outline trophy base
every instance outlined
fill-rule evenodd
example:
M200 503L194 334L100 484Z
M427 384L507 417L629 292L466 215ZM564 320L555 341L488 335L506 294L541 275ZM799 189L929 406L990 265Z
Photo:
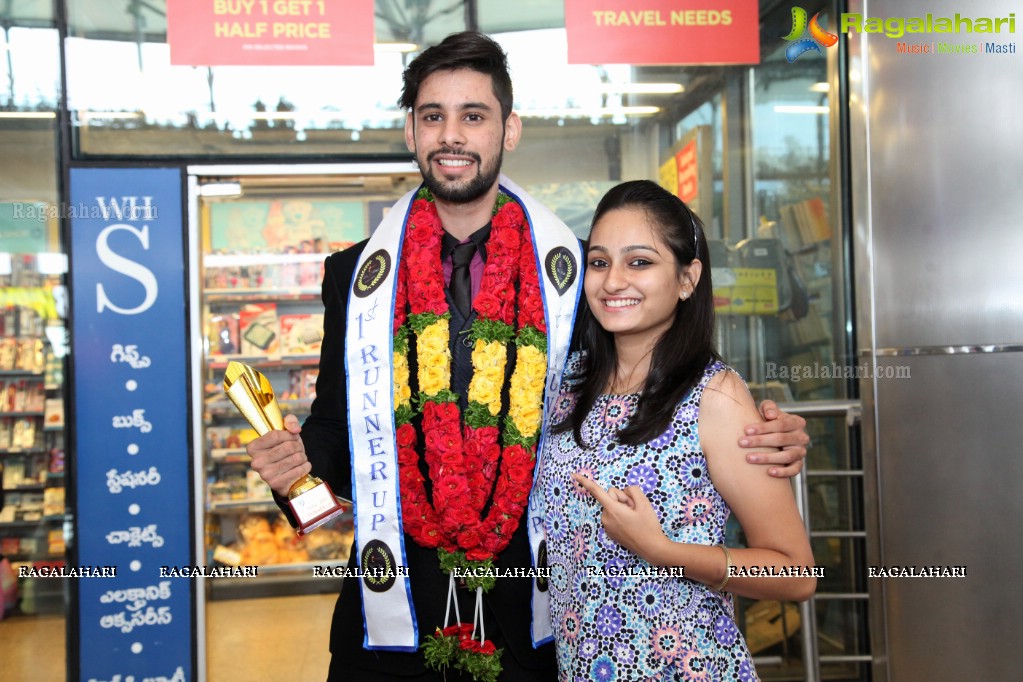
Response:
M294 517L298 523L297 534L301 536L306 534L346 512L348 508L337 500L327 482L321 482L289 499L289 505Z

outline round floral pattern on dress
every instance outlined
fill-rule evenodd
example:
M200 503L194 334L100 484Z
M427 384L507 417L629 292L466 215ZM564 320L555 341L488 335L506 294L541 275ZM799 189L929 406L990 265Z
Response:
M645 495L650 496L658 486L658 480L659 476L654 468L645 464L641 464L632 468L628 473L626 477L626 484L630 486L634 485L639 486Z
M705 460L701 457L691 456L683 459L680 464L681 474L685 487L692 489L702 487L707 478L705 466Z
M637 611L645 617L649 619L655 618L659 613L664 602L664 590L658 582L648 582L639 586L635 593L635 607Z
M643 446L628 446L617 443L617 434L628 422L639 400L637 395L599 396L580 430L584 446L577 445L572 433L556 434L545 439L534 494L544 516L552 578L549 584L560 679L609 682L631 680L757 680L749 652L736 626L730 599L693 580L656 574L649 565L608 537L601 522L602 507L571 478L573 473L582 472L605 488L639 486L651 501L668 536L674 541L713 544L723 543L729 509L713 485L698 440L698 406L704 387L713 375L728 368L717 361L707 366L703 378L676 408L671 424L662 434ZM562 420L575 403L569 387L580 366L581 356L575 353L566 365L565 381L552 413Z
M606 400L603 411L603 421L605 426L617 431L624 427L628 420L631 412L629 408L629 404L633 396L629 395L616 395L612 396L605 396Z
M562 634L565 639L570 641L574 640L578 637L580 630L580 625L578 615L573 611L567 611L564 615L561 621L561 628Z
M605 655L597 658L593 663L590 669L592 679L598 682L611 682L617 679L617 667L612 659Z

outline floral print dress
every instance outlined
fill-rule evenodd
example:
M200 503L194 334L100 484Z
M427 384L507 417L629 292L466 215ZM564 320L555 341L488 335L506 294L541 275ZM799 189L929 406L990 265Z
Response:
M583 472L606 488L638 485L649 498L667 535L674 541L712 545L723 543L729 510L710 479L700 445L697 425L700 399L711 376L728 368L718 360L708 365L701 380L676 408L671 425L661 436L639 447L618 444L617 435L636 407L639 395L601 395L581 428L585 448L577 445L571 432L548 437L543 448L533 495L540 495L545 522L551 607L560 679L573 682L720 680L757 680L748 649L735 624L731 599L702 584L653 566L608 538L600 520L602 507L571 478L573 472ZM575 401L568 389L583 357L576 353L565 368L566 380L552 416L555 424L565 418Z

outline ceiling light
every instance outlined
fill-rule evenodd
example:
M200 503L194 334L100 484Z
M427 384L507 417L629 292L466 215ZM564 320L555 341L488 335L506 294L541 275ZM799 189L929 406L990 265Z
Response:
M777 113L806 114L827 114L831 109L827 106L805 105L776 105L773 110Z
M242 195L242 190L240 182L232 181L220 182L208 183L200 185L198 191L200 196L207 197L221 197L238 196Z
M636 94L676 94L684 91L684 85L676 83L602 83L599 88L600 92L609 93Z
M4 111L0 113L0 118L7 119L52 119L56 117L55 112L28 112Z
M136 111L113 111L107 112L85 111L78 111L77 114L80 121L87 121L95 119L100 120L119 120L140 118L142 114Z
M374 49L379 52L393 52L406 53L413 52L419 49L419 45L412 43L404 43L397 42L393 43L378 43L374 44Z
M204 256L204 266L209 267L230 267L250 265L266 265L300 263L322 263L325 257L323 253L314 253L310 254L250 254L230 255L212 254Z
M540 118L583 118L606 117L622 115L626 116L651 115L660 112L660 107L650 106L635 106L633 107L604 107L582 108L549 108L518 110L519 117Z

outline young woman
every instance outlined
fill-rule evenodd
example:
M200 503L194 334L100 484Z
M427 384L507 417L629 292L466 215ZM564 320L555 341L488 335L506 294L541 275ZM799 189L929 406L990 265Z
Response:
M730 593L755 598L806 600L815 590L812 552L787 479L773 478L747 463L738 444L743 425L761 420L743 380L720 360L713 347L714 312L707 245L698 218L677 198L650 181L634 181L612 188L597 207L589 240L584 285L588 309L581 314L582 351L571 358L542 456L535 491L543 506L550 579L551 606L560 676L564 680L756 680L748 650L735 624ZM749 548L728 548L724 544L726 519L734 512L743 529ZM748 577L766 569L789 577Z

